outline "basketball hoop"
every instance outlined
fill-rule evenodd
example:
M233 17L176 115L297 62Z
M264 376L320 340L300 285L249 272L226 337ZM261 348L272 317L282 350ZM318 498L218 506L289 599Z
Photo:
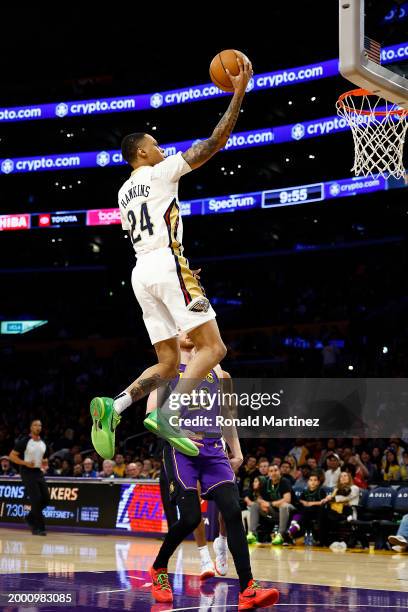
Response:
M395 104L379 97L365 89L355 89L342 94L339 98L336 105L338 115L344 118L352 131L355 148L354 164L352 170L356 176L370 176L374 177L379 174L385 178L391 175L398 179L405 177L406 173L403 162L403 157L405 138L408 127L408 110L402 109Z

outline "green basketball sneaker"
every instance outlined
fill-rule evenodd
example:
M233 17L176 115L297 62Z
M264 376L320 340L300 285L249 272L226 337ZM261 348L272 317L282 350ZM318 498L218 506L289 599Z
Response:
M186 455L191 456L197 456L199 453L199 449L189 437L182 437L182 433L181 430L171 426L166 418L162 416L159 417L158 411L157 409L148 414L148 415L144 420L144 426L150 431L156 435L165 439L177 450Z
M98 454L105 459L110 459L114 456L115 450L115 430L121 419L121 418L116 412L113 407L113 399L106 397L94 397L90 404L90 411L93 422L91 433L91 437L93 445Z

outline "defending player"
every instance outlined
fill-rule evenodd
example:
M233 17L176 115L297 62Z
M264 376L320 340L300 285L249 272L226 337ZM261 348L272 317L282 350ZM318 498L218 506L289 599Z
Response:
M157 602L169 603L174 600L167 572L168 561L180 543L194 530L200 525L202 519L198 488L199 482L201 498L214 500L222 516L226 527L228 547L232 555L240 583L239 609L249 609L274 605L279 599L279 592L275 589L262 589L252 576L247 542L242 522L238 491L232 466L238 467L242 461L242 454L235 427L226 427L221 430L216 418L220 416L230 416L229 408L222 400L218 401L217 391L227 394L232 392L231 378L218 366L210 370L196 389L196 393L200 393L198 402L193 396L187 407L182 409L176 418L192 420L195 416L198 428L194 427L193 436L198 436L202 443L198 456L188 457L165 443L163 456L171 501L177 506L179 519L171 525L150 572L152 583L152 593ZM188 367L180 365L180 378L185 378ZM229 459L226 452L223 437L228 445L233 456ZM173 392L168 401L171 406L173 396L177 401L179 396ZM193 360L195 356L189 355L186 360Z
M216 555L215 566L211 559L205 533L205 527L203 519L194 531L194 536L200 555L201 568L200 579L204 580L215 576L215 570L221 576L227 575L228 569L228 558L227 535L225 525L221 515L219 515L219 527L220 535L214 540L213 547ZM160 488L162 501L169 529L178 520L177 507L171 500L169 490L169 483L165 468L160 471ZM172 381L171 386L175 387L179 379L184 373L187 365L192 359L194 352L194 345L188 335L184 333L179 336L181 356L178 377ZM206 377L198 387L197 391L204 389L217 391L219 379L229 380L231 376L217 365ZM157 399L159 391L155 390L149 395L146 412L149 413L162 403ZM239 468L243 460L240 446L235 444L236 456L232 456L230 461L235 471ZM202 492L199 487L198 493Z
M220 335L214 312L199 283L194 277L183 254L182 239L182 220L179 213L178 194L178 180L192 169L198 168L224 147L237 121L247 85L253 73L251 63L238 58L239 73L236 77L228 73L234 88L234 94L227 110L208 139L195 144L187 151L165 158L163 150L151 135L143 133L130 134L122 141L122 156L133 168L131 175L119 191L119 205L123 229L128 230L138 260L132 274L132 286L143 313L144 322L157 355L158 363L148 368L124 391L114 398L96 397L91 402L90 410L93 421L91 436L95 449L103 458L111 458L115 450L115 431L120 421L120 413L133 403L178 375L180 352L177 337L177 328L189 333L196 348L196 354L186 368L185 376L178 384L177 392L190 393L212 368L224 358L226 349ZM151 431L168 440L170 444L187 455L195 456L199 453L197 444L169 424L162 407L161 413L154 411L145 419L145 426Z

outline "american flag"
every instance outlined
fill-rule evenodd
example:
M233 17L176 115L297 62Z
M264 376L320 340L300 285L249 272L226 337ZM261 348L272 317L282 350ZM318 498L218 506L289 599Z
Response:
M365 50L369 59L377 64L381 64L381 44L374 40L366 36L365 37Z

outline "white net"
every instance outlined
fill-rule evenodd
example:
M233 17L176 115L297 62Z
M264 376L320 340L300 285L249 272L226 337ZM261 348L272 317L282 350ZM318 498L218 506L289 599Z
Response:
M398 179L407 177L403 159L405 139L408 127L408 111L401 109L396 105L378 97L368 91L360 89L348 92L340 97L336 105L338 115L345 119L352 131L355 148L354 164L351 170L358 176L375 176L379 174L384 177L393 176Z

